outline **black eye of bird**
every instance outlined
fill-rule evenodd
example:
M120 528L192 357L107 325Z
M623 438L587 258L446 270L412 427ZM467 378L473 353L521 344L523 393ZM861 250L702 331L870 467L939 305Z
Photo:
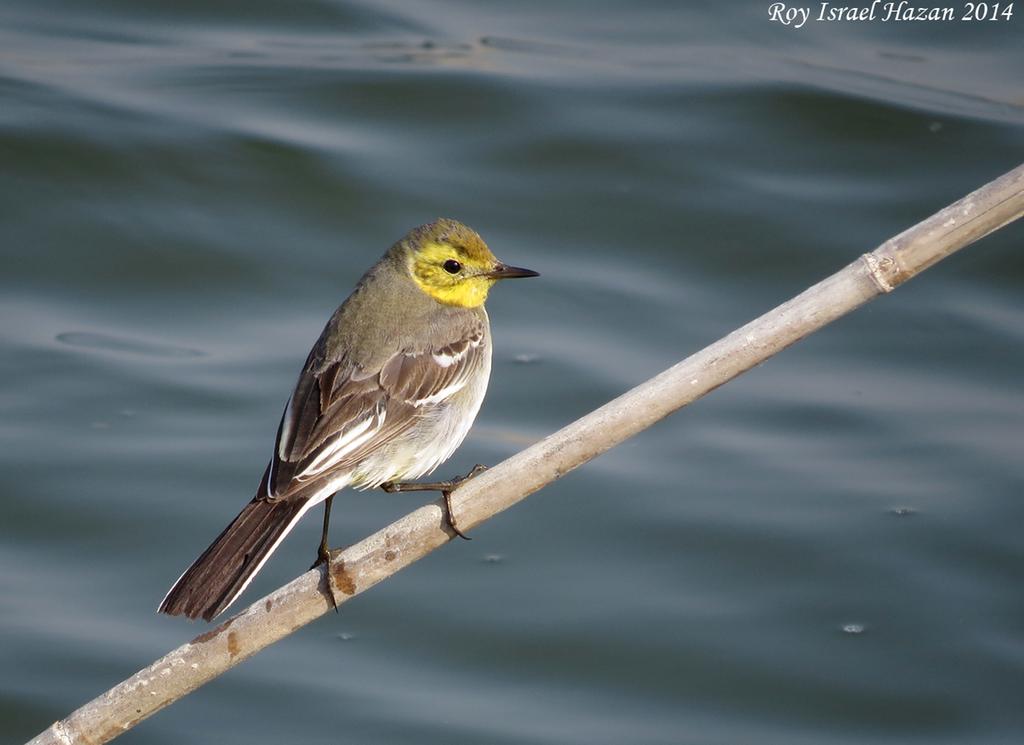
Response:
M463 266L457 261L453 259L449 259L443 263L443 269L447 272L451 274L456 274L460 272Z

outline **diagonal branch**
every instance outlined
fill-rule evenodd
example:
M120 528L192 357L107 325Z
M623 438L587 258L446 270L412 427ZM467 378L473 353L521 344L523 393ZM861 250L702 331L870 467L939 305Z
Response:
M452 506L462 529L471 529L572 470L880 294L889 292L941 259L1024 215L1024 164L895 237L809 289L614 400L458 487L452 494ZM227 621L178 648L53 725L29 743L105 743L269 645L285 637L332 609L328 585L340 605L449 541L452 535L445 521L442 499L420 508L351 547L334 553L329 567L307 572Z

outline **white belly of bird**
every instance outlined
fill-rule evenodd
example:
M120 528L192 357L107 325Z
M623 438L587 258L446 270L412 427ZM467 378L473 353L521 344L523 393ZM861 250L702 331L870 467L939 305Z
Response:
M471 377L468 383L443 400L422 406L420 410L421 419L405 434L367 456L352 475L349 485L357 489L373 488L390 481L410 481L430 473L451 456L467 436L481 407L487 388L490 369L489 349L482 373Z

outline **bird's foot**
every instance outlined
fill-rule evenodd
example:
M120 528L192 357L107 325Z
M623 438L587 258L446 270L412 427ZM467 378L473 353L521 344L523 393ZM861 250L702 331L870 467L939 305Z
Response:
M316 568L322 565L329 564L331 559L330 550L325 543L321 543L317 551L317 558L309 568L311 570Z
M478 463L470 472L462 476L458 476L448 480L435 482L386 482L380 486L387 493L418 491L440 491L445 499L446 518L449 526L456 535L465 540L472 540L469 536L465 535L458 527L455 521L451 501L451 492L460 484L487 470L487 466Z
M340 612L336 601L331 583L330 562L331 559L330 550L325 539L320 542L317 552L317 558L310 567L310 571L321 566L325 567L324 577L327 589L327 593L336 612Z

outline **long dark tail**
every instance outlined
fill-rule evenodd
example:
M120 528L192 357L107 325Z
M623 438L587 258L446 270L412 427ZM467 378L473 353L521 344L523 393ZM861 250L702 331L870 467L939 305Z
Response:
M308 505L308 499L271 501L257 498L250 502L176 582L160 604L158 611L172 615L183 615L193 620L200 617L209 622L237 598L304 512Z

